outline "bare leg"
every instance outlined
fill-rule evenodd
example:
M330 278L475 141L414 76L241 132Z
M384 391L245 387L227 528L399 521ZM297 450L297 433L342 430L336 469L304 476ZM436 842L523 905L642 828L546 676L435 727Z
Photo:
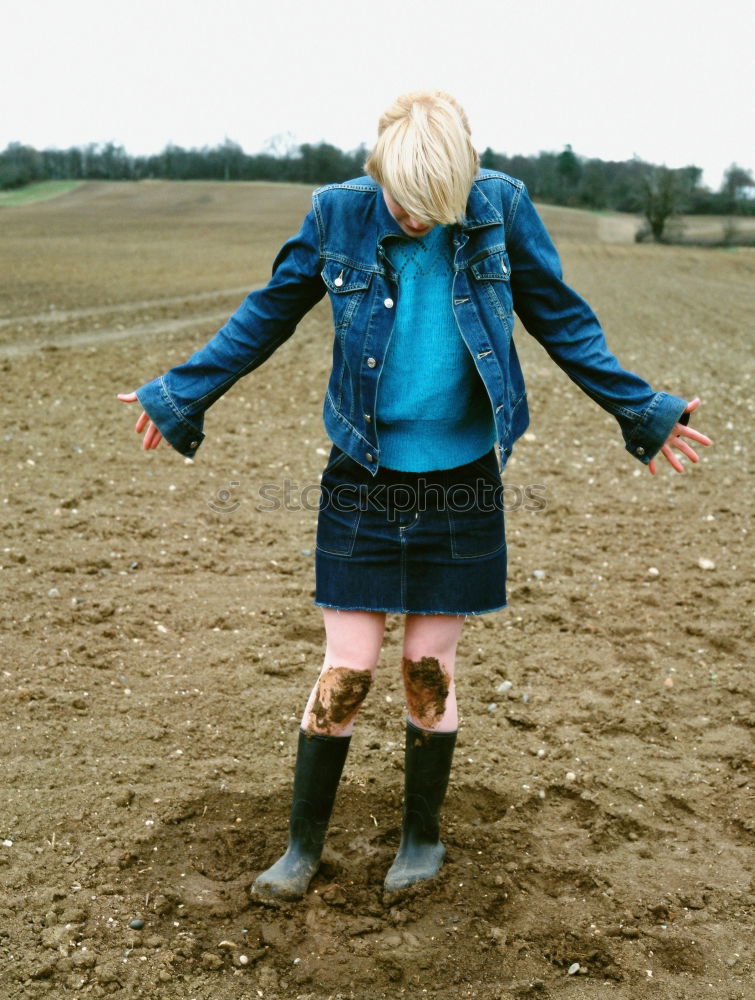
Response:
M326 636L326 648L323 668L309 698L300 726L306 732L334 736L348 736L352 733L357 712L368 692L375 673L385 628L385 614L377 612L338 611L324 607L323 614Z
M403 649L402 670L409 718L417 728L439 732L453 732L459 728L454 678L456 651L465 620L464 616L422 615L409 615L406 619Z

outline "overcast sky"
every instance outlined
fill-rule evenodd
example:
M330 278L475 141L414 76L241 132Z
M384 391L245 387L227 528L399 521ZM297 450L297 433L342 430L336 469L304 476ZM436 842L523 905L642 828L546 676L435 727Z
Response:
M704 168L706 183L716 187L730 162L755 168L753 3L749 0L497 0L382 0L374 4L331 0L129 0L117 4L91 0L22 0L7 4L0 20L0 149L12 141L60 147L111 140L137 155L161 150L169 141L182 146L216 145L227 137L256 153L275 135L292 132L295 142L329 141L345 149L372 143L378 115L396 94L416 88L440 88L453 93L467 109L477 147L527 154L571 144L576 153L610 159L640 158L677 167L693 163Z

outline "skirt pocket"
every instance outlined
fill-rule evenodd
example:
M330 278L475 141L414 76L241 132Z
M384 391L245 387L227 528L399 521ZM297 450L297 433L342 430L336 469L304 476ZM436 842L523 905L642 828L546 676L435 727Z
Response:
M505 545L505 533L503 507L503 489L495 450L491 449L486 455L467 466L464 480L454 484L447 492L451 552L453 559L472 559L498 553Z
M317 524L316 547L322 552L342 556L350 556L353 550L361 516L360 487L359 476L349 475L360 468L347 455L334 447L321 479L320 505Z
M489 511L477 508L469 511L448 510L449 525L451 544L451 554L454 559L472 559L495 554L505 547L504 515L502 510L494 509Z

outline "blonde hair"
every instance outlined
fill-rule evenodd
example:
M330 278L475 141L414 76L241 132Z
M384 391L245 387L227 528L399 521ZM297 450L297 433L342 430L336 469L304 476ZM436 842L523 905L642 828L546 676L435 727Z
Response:
M452 96L440 91L418 91L399 96L380 118L378 125L378 139L365 164L365 170L405 211L424 224L451 224L463 220L470 190L479 166L479 157L472 144L469 124L465 112Z

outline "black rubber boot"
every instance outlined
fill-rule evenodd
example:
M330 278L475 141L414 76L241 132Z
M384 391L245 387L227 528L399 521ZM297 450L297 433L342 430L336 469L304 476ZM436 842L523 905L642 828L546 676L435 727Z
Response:
M389 893L398 891L418 882L433 878L441 868L446 852L439 838L439 815L446 793L457 732L437 733L418 729L407 719L405 761L405 794L402 832L399 851L385 879L384 888Z
M258 876L252 887L252 895L287 901L300 899L305 893L311 880L318 868L327 829L351 737L335 737L307 733L300 729L289 828L289 839L287 851L273 866Z

